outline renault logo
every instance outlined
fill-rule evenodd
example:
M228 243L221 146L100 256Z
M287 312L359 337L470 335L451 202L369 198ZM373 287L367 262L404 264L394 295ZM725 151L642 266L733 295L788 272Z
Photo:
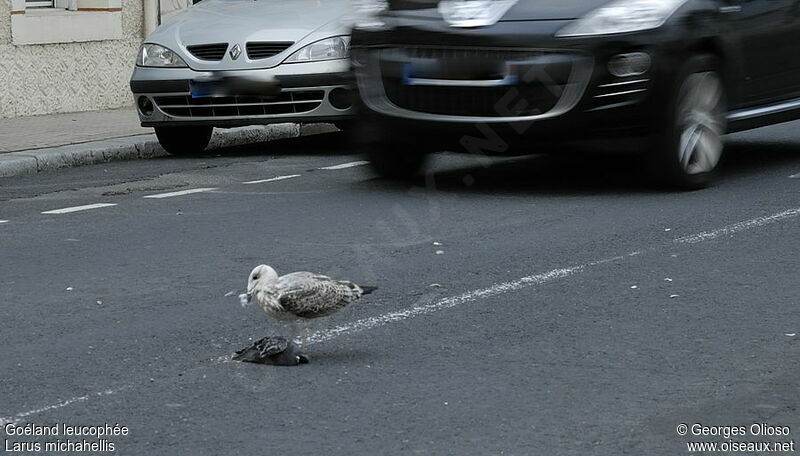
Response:
M237 60L240 56L242 52L241 46L239 44L235 44L230 50L229 53L231 57L233 60Z

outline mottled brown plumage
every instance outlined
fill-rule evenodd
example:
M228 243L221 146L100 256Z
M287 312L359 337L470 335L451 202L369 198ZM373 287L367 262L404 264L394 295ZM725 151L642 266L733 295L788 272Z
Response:
M253 269L248 279L247 295L247 304L254 299L266 314L274 318L291 322L302 321L331 315L374 290L374 287L361 287L352 282L335 280L323 275L307 272L293 272L279 277L273 268L266 265L260 265Z

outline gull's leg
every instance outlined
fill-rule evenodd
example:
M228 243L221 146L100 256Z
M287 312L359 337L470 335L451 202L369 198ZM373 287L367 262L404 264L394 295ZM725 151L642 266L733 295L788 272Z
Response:
M303 333L300 344L301 347L305 347L306 344L310 336L310 332L311 322L309 319L305 319L303 320L302 321Z
M290 320L289 325L290 329L289 340L290 342L294 342L296 339L298 335L298 325L296 320Z

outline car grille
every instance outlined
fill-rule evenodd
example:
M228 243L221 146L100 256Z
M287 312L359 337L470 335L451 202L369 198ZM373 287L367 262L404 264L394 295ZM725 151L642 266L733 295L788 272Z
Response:
M189 95L175 96L160 96L154 98L155 104L166 114L177 117L241 117L288 114L308 112L320 106L324 98L324 91L318 90L311 90L307 91L286 91L275 97L243 96L230 96L193 98Z
M645 77L629 77L624 79L618 79L597 85L594 90L591 104L589 110L596 110L619 106L625 104L629 104L641 101L648 94L651 84L649 79Z
M398 108L419 113L468 117L521 117L542 115L554 109L565 92L570 76L570 64L565 65L569 69L553 77L528 76L527 70L518 75L519 82L513 85L499 86L472 86L468 84L458 85L457 81L451 85L411 85L404 83L403 76L398 73L395 62L405 59L433 59L446 61L446 65L468 65L472 62L528 62L547 55L548 51L502 50L471 48L402 48L385 50L384 59L378 64L385 98ZM395 65L395 71L390 70L391 65Z
M221 61L223 58L228 47L228 43L217 43L213 44L208 44L187 46L187 50L198 59L212 61Z
M436 8L438 5L438 0L389 0L389 9L393 11L411 10L415 10Z
M419 47L410 47L388 51L392 54L413 58L430 58L454 60L490 59L507 61L514 60L525 60L546 55L547 51L507 50L484 49L478 48L441 48Z
M399 107L419 112L435 114L467 116L496 117L521 116L537 115L548 111L556 105L560 97L555 88L538 85L519 89L513 93L509 87L480 88L466 87L439 87L407 86L402 84L397 80L384 80L384 88L390 101Z
M246 45L247 54L249 58L253 60L269 58L281 53L295 43L292 42L248 42Z

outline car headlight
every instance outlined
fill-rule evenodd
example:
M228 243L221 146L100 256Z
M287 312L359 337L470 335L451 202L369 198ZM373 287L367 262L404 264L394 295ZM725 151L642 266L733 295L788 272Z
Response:
M349 58L349 46L350 36L338 36L321 40L310 44L297 51L287 58L283 63L295 63L316 61Z
M353 16L352 20L353 24L353 28L363 30L380 30L385 28L386 24L379 16L389 9L388 0L352 0L352 7L351 9Z
M587 36L623 33L647 30L657 28L664 24L667 20L678 8L688 0L616 0L591 12L584 17L566 26L557 33L556 37Z
M146 44L141 45L139 52L136 65L146 67L160 67L183 68L188 67L181 57L171 50L163 46L155 44Z

